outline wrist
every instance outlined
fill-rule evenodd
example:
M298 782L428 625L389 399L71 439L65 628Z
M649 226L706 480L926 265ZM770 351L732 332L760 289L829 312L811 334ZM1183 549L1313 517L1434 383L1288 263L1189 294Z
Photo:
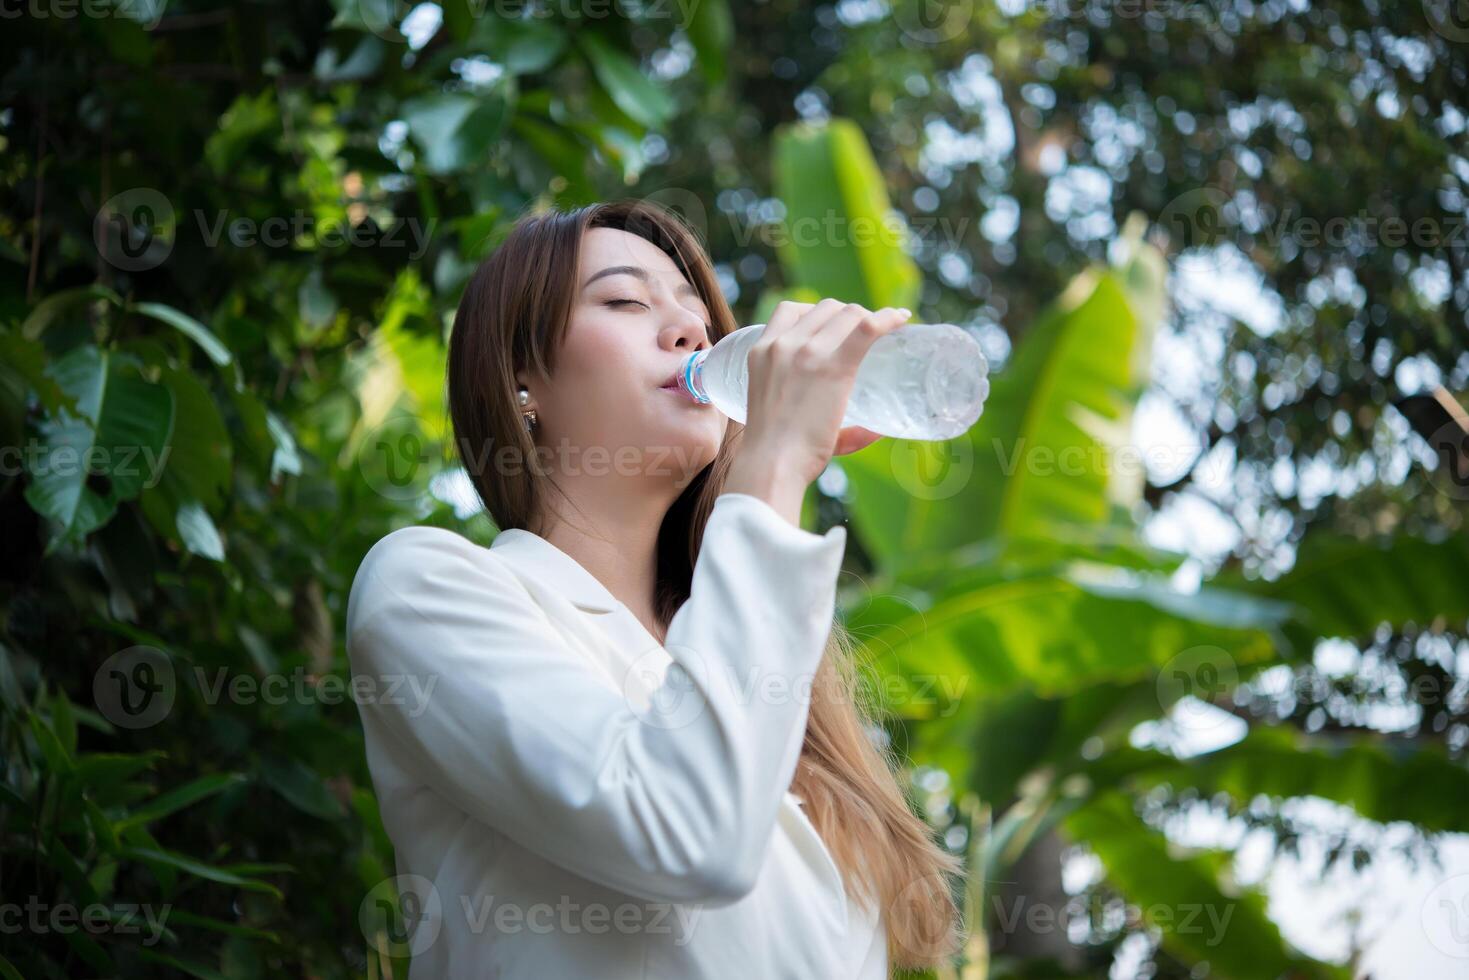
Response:
M808 481L802 481L791 466L782 464L777 457L761 453L749 454L742 452L731 465L722 488L722 492L740 492L762 499L783 516L794 526L800 527L800 516Z

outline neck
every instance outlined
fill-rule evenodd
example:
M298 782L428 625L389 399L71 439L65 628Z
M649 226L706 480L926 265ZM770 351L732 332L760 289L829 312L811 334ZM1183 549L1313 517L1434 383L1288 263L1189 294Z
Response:
M657 569L657 542L662 523L676 495L670 487L667 492L636 481L600 480L593 486L560 481L574 508L558 497L546 501L553 511L548 517L543 537L584 567L656 637L661 639L663 631L657 620L654 601Z

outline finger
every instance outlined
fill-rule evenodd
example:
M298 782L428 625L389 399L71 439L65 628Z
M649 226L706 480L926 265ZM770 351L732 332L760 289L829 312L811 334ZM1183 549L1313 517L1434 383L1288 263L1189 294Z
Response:
M847 304L834 298L824 298L804 313L784 333L795 346L808 339L824 323L840 313Z
M911 312L905 309L886 308L868 317L862 318L841 336L834 353L837 358L855 369L860 363L877 340L904 325L911 317Z
M812 344L818 335L825 336L835 329L844 333L856 322L871 312L857 303L846 303L833 299L827 307L820 304L797 323L789 332L793 344Z
M873 312L867 311L859 306L857 315L849 314L834 318L811 343L812 348L824 354L839 352L851 334L859 329L866 318L878 321L878 335L885 331L887 323L895 319L899 325L911 316L910 312L899 308L885 307Z
M884 437L880 433L858 426L843 427L839 432L832 455L846 455L864 448Z
M762 340L774 338L784 333L801 317L814 308L818 304L803 303L792 301L783 301L778 303L772 312L761 335Z

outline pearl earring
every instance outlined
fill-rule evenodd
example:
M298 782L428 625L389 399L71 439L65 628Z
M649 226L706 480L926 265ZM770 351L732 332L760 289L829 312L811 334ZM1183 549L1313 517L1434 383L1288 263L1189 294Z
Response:
M537 412L532 409L522 413L526 430L529 433L533 432L534 428L538 421ZM521 406L528 405L530 398L530 394L527 387L521 386L518 393L518 399Z

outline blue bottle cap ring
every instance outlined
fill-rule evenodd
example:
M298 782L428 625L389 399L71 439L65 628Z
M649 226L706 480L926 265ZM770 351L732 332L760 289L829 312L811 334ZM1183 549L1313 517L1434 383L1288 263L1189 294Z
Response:
M707 352L701 351L689 355L684 364L682 375L682 386L686 393L697 402L701 404L708 404L712 400L704 394L702 377L703 363Z

